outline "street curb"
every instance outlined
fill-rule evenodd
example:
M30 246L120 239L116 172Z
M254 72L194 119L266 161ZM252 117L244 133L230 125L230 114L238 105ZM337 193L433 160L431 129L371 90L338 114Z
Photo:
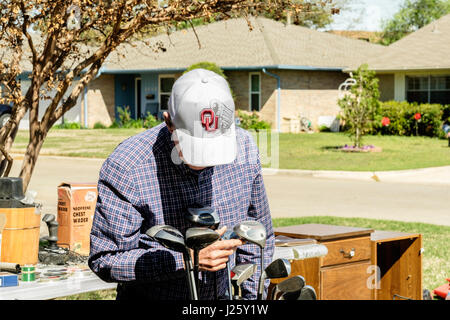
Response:
M322 170L308 170L286 169L262 168L263 175L278 175L301 176L307 176L317 178L340 179L362 180L367 181L377 181L377 182L389 180L397 178L407 178L419 174L426 174L435 175L440 173L444 170L450 171L450 166L440 166L442 167L437 167L413 169L389 171L376 171L372 172L368 171L344 171ZM428 183L450 184L450 181L445 181L436 180L432 181ZM416 179L421 182L428 182L422 179Z

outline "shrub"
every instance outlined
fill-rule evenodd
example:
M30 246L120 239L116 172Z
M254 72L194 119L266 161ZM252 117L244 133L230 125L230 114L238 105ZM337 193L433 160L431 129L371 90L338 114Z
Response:
M259 115L255 112L251 113L247 113L241 110L237 110L240 123L240 127L247 130L252 129L257 131L262 130L267 130L271 129L271 125L267 122L259 119Z
M120 128L120 123L116 120L112 121L114 122L108 127L111 129Z
M99 122L96 122L93 127L95 129L105 129L106 127L103 123Z
M129 106L124 106L126 107L117 107L117 109L119 120L119 124L122 126L120 127L125 127L131 120L131 114Z
M187 68L187 69L183 74L192 70L200 68L215 72L216 73L226 79L228 79L227 78L222 69L216 64L212 62L202 61L204 62L200 62L193 64Z
M143 121L143 127L148 129L158 125L163 121L161 121L155 118L150 112L147 112L147 116L146 117Z
M450 114L450 109L448 106L444 106L437 104L422 104L392 101L382 102L371 129L371 134L381 134L407 136L418 135L433 137L438 137L442 135L442 124L447 119ZM389 118L390 122L389 126L383 126L381 121L385 117ZM420 114L420 118L418 121L415 117L416 114Z
M80 129L82 128L80 124L81 123L75 122L64 122L66 123L54 125L53 128L58 129Z

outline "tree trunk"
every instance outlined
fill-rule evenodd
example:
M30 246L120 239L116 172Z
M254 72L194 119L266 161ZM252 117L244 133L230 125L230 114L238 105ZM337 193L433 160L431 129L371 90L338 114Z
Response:
M14 109L10 119L0 131L0 148L4 148L7 154L9 154L15 139L17 132L18 132L19 124L22 119L26 113L27 109L25 105L23 104L19 106L18 105L15 113ZM0 167L0 176L8 176L10 172L4 172L8 164L8 160L0 153L0 160L1 158Z
M31 138L27 147L22 164L21 170L19 176L23 181L23 191L25 192L27 189L39 155L42 146L44 142L45 136L37 129L33 135L30 134Z

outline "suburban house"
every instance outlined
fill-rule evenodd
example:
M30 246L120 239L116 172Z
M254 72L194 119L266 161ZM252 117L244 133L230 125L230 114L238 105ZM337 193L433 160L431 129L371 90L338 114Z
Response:
M373 56L367 60L370 69L375 70L380 81L381 99L425 103L450 104L450 15L446 15L424 27L392 44L386 48L382 54Z
M250 19L253 30L250 30L246 20L242 18L218 22L190 29L176 31L169 35L162 35L149 39L152 47L156 45L162 49L155 51L142 42L132 45L122 45L117 52L110 56L97 79L90 84L81 104L82 109L87 107L87 112L81 112L81 122L91 127L98 121L108 125L117 117L117 107L129 107L133 117L142 116L148 113L159 116L167 107L167 103L173 83L190 65L202 61L214 62L223 69L235 97L236 108L249 111L258 111L263 119L269 121L274 129L278 128L278 119L281 131L289 131L291 119L296 119L300 116L308 118L316 125L320 116L336 116L340 110L337 104L339 85L349 77L343 70L353 66L358 66L374 54L382 54L386 48L363 41L352 39L293 25L288 25L265 18Z
M248 111L257 111L263 119L271 123L273 128L285 132L292 131L292 122L306 116L317 129L323 119L332 119L338 115L340 109L337 103L340 94L338 88L349 77L349 73L363 63L368 63L370 68L377 72L382 100L401 100L450 104L450 58L448 54L450 39L450 15L447 15L387 47L326 32L322 32L294 25L288 25L265 18L250 18L251 29L245 19L231 19L189 29L184 29L131 44L123 44L106 61L95 80L91 82L79 99L76 106L64 116L64 121L77 122L92 128L97 121L109 126L118 116L118 107L128 107L133 118L144 117L148 113L159 117L166 108L173 83L192 64L203 61L214 62L223 69L234 95L236 108ZM30 82L25 72L22 78L22 86L25 91ZM27 116L21 121L21 128L28 128ZM45 108L48 102L43 101L41 108Z

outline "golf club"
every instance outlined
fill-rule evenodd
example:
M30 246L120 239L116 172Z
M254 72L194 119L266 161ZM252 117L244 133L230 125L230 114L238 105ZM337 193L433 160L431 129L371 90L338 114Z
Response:
M187 279L189 287L191 300L198 300L197 288L195 281L193 266L191 257L185 243L184 238L180 231L175 228L171 226L165 225L158 225L152 227L145 232L150 238L150 239L159 243L165 247L171 250L183 253L183 257L186 267Z
M315 291L313 287L308 285L305 285L302 289L299 296L297 300L317 300L317 296Z
M187 247L193 249L194 253L194 267L195 283L198 289L198 283L199 261L199 251L204 248L208 246L218 240L221 236L215 231L207 228L199 227L194 227L186 230L185 243Z
M317 300L316 292L315 291L313 287L308 285L305 285L301 290L294 292L289 292L283 293L279 299L280 300Z
M264 299L263 295L264 291L264 282L266 279L270 279L283 278L288 277L291 271L291 265L288 259L281 258L275 260L271 262L267 268L263 271L260 277L258 296L258 300Z
M255 244L260 247L260 265L261 275L263 274L264 266L264 250L266 242L267 233L264 225L259 222L255 221L244 221L237 225L233 229L234 233L241 239L251 243ZM257 299L260 300L262 299L262 293L265 289L260 277L260 281L258 285L258 292Z
M300 291L305 285L305 279L301 275L298 275L291 277L277 284L273 290L271 294L271 300L276 300L278 295L282 294L281 295L293 292L300 292Z
M217 213L214 208L210 207L203 207L199 205L193 207L189 207L186 211L185 216L186 220L190 222L193 227L205 227L213 230L217 229L220 223L220 219ZM215 272L214 277L214 299L216 300L218 299L217 276Z
M220 223L220 219L217 213L214 208L210 207L192 207L187 209L185 216L186 220L192 223L193 227L205 227L213 230L217 229Z
M254 264L239 264L241 265L237 265L231 270L231 274L230 276L234 291L234 300L239 300L243 298L239 295L239 289L242 283L247 280L256 272L257 266Z

